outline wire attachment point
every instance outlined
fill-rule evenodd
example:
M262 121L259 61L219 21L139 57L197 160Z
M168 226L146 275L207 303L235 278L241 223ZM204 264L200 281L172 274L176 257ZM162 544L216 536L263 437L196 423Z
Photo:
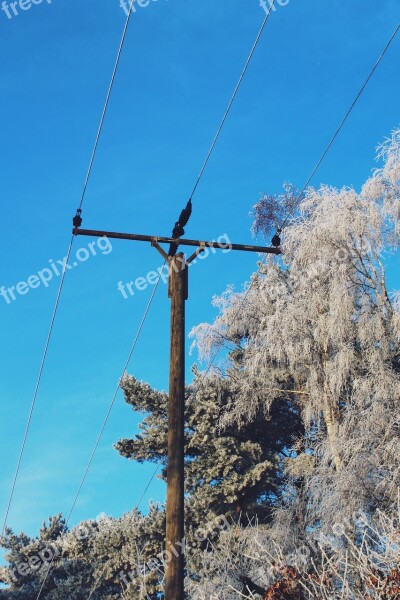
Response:
M80 209L77 209L77 212L73 219L73 224L74 228L78 228L81 226L82 222L81 213L82 213L82 209L78 208Z
M175 224L172 234L172 238L176 239L180 238L185 232L184 228L187 224L189 220L192 213L192 201L190 197L185 208L181 212L178 220ZM168 255L172 258L176 253L179 245L171 243Z
M281 233L281 229L279 228L278 227L277 232L273 237L271 242L273 247L277 248L280 247L281 243L281 239L280 235Z

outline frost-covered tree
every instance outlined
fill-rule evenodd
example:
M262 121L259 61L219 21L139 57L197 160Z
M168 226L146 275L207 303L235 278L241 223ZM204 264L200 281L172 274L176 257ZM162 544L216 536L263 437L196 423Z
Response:
M187 527L196 527L215 516L224 515L232 520L242 513L251 517L256 516L262 522L269 520L272 508L282 493L282 467L288 451L301 432L300 419L290 398L283 398L272 406L268 416L259 412L241 428L230 426L220 429L219 422L227 405L232 402L232 392L229 383L216 375L205 382L195 370L195 383L186 389L185 426L185 483L188 500ZM126 401L136 411L147 414L140 426L142 433L134 438L121 440L115 446L124 457L141 461L162 462L162 478L166 480L167 446L167 394L152 389L146 384L127 375L122 383Z
M186 480L188 493L186 527L189 550L187 554L188 577L198 579L202 572L203 554L213 544L217 543L223 529L240 519L242 513L266 522L271 519L271 510L283 492L283 462L290 447L301 431L299 416L290 401L283 401L279 409L272 408L269 418L259 414L241 430L234 426L219 430L218 421L230 399L229 387L218 376L202 385L187 388L186 433ZM164 571L163 561L165 522L165 509L151 505L145 517L134 511L118 519L104 517L82 523L70 532L60 516L50 520L49 525L44 525L36 539L22 534L16 537L10 529L2 542L8 550L8 566L2 570L1 577L10 588L0 593L4 600L35 600L42 583L46 579L41 596L44 600L86 600L92 592L91 600L135 600L139 598L154 600L162 599ZM167 419L167 396L127 376L122 383L127 403L146 414L141 426L142 434L130 440L121 440L116 446L123 456L140 460L162 460L162 477L166 477Z
M291 218L283 233L282 258L267 260L241 294L230 289L214 302L221 311L214 323L199 325L193 332L201 357L206 358L218 347L229 345L241 354L241 369L233 373L230 358L223 367L232 392L222 425L249 423L261 410L268 414L277 399L287 394L300 410L306 433L286 462L288 481L284 502L277 512L268 536L288 554L312 537L337 542L344 551L351 544L361 544L354 515L358 511L365 513L372 527L378 511L392 511L400 483L399 461L400 441L399 413L400 405L400 316L398 295L388 288L384 264L388 256L398 248L400 237L400 131L396 131L379 149L378 158L384 162L382 168L376 170L359 192L351 188L335 189L327 186L308 190L300 200L296 216ZM286 221L277 198L263 197L256 207L256 231L268 233ZM286 209L293 207L291 188L285 188ZM333 533L339 523L345 528L343 536ZM362 595L361 583L353 582Z
M54 518L40 530L38 537L32 538L24 534L16 535L8 529L1 545L8 550L6 557L8 565L0 569L0 578L8 588L0 591L0 598L7 600L35 600L45 581L40 597L44 600L87 600L88 596L93 600L135 600L139 597L148 600L157 600L162 587L162 565L157 556L163 549L164 514L156 505L150 505L148 514L144 517L135 511L116 519L103 515L95 520L84 521L70 531L66 529L64 521L60 515ZM155 558L160 568L146 568L146 563Z
M213 324L200 324L192 333L203 360L221 346L224 358L207 377L196 370L193 384L186 389L186 452L187 532L191 546L187 556L187 589L191 600L235 600L242 597L260 600L392 600L400 598L399 471L400 433L400 294L388 287L384 264L400 242L400 131L396 131L379 149L378 158L383 162L359 192L351 188L336 189L326 186L306 191L289 220L297 199L295 189L286 185L282 197L263 197L255 208L255 231L267 234L283 226L282 258L269 258L240 294L230 288L214 302L221 312ZM8 549L8 566L0 570L0 578L9 588L0 592L3 600L35 600L48 568L48 552L55 558L43 591L43 600L86 600L91 592L92 600L161 600L163 585L163 563L152 561L164 550L164 509L152 505L147 516L134 512L117 519L103 517L81 524L86 534L67 530L61 516L55 517L33 538L8 530L1 544ZM129 376L121 382L128 405L145 414L138 437L118 442L117 449L123 456L141 461L160 461L165 479L167 438L166 395ZM196 527L211 524L217 515L229 517L232 528L210 528L206 539L196 539Z
M256 519L262 523L270 522L273 508L279 503L284 492L283 466L290 448L303 432L299 414L290 397L283 396L277 402L272 404L268 415L260 411L256 412L251 420L239 428L234 424L220 429L219 422L226 408L232 401L232 392L229 382L216 375L206 380L194 369L195 379L193 385L186 388L185 425L185 487L187 495L185 518L185 534L189 551L186 556L188 579L198 580L207 575L203 572L204 556L219 540L226 527L221 527L220 517L224 517L224 523L232 526L242 519ZM128 376L121 382L126 401L137 412L144 413L145 417L140 425L141 433L133 438L121 440L115 445L117 449L124 457L141 461L161 462L162 468L161 476L165 481L167 466L167 394L152 389L149 385ZM240 353L233 351L231 357L234 371L240 371L241 358Z
M292 546L292 551L288 553L288 547L276 543L270 530L255 523L249 523L245 526L227 531L221 543L215 547L213 553L203 553L203 568L201 580L188 580L188 595L191 600L236 600L243 597L252 600L397 600L400 596L400 532L398 526L400 514L398 504L392 512L384 513L378 510L373 525L365 515L358 515L357 528L359 538L356 543L351 537L345 538L347 543L345 549L334 538L323 540L311 547L304 545Z

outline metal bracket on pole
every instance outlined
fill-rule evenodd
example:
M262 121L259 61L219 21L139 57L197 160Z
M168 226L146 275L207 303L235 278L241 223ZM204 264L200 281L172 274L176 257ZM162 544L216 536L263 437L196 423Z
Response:
M158 251L168 263L171 259L168 255L159 244L158 242L158 238L157 237L153 237L151 240L151 245L157 249Z
M190 264L200 253L204 252L206 244L204 242L200 242L200 247L186 260L187 264Z

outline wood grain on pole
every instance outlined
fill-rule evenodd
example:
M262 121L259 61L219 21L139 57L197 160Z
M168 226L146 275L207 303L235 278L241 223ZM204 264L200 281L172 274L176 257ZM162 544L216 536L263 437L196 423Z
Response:
M184 556L182 551L184 535L184 403L185 383L184 379L185 365L185 301L187 297L187 268L184 255L180 252L171 260L169 270L169 295L171 299L170 375L168 414L168 450L167 483L166 532L165 600L184 600Z

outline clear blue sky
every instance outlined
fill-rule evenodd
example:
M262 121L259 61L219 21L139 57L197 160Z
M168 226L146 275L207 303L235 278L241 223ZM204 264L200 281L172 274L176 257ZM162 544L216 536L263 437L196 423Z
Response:
M265 13L256 0L205 1L183 0L152 0L147 8L138 8L132 19L84 207L83 218L85 227L168 235L189 193ZM3 207L1 286L15 285L64 256L70 238L71 220L77 206L125 17L118 0L46 0L9 19L0 11L2 176L0 182ZM214 238L226 232L232 241L245 243L251 241L249 211L262 192L278 193L284 180L301 187L400 18L399 0L291 1L273 14L194 201L194 212L186 234L195 238ZM68 512L146 304L151 288L125 301L117 290L118 281L129 281L160 265L160 258L150 246L119 241L108 255L99 254L68 273L9 521L13 528L33 534L48 515ZM0 512L3 516L58 285L56 276L47 288L32 289L9 304L0 296L2 327L1 347ZM399 36L313 182L360 186L374 166L375 147L400 121ZM119 396L71 523L103 513L119 516L136 504L153 468L122 459L112 448L114 442L137 432L138 419ZM211 297L232 283L240 287L255 268L256 256L233 253L210 258L192 269L187 328L214 316ZM129 370L134 376L167 390L169 317L166 287L160 287ZM155 481L144 500L165 498L162 484ZM81 237L75 241L74 252L91 241Z

